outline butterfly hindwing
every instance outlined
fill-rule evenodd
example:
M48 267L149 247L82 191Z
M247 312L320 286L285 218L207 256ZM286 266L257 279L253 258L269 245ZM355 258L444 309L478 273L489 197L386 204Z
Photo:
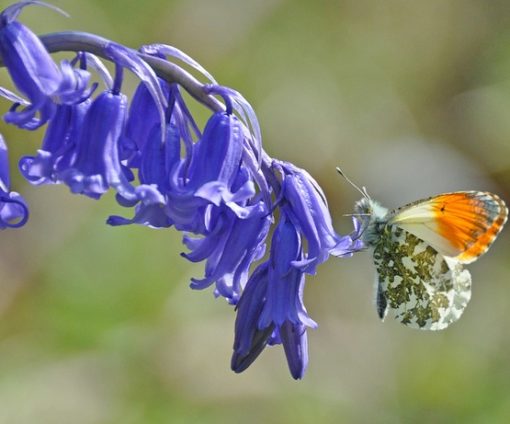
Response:
M392 312L396 319L408 326L421 329L438 330L445 328L460 317L471 296L471 277L468 271L463 269L461 264L456 260L444 257L430 245L397 225L387 224L374 247L374 252L373 256L377 271L377 307L379 316L383 318L387 312Z

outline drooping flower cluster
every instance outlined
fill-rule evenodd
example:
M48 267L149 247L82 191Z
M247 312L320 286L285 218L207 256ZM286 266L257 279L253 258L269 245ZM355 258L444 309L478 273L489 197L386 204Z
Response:
M32 184L66 184L71 192L97 199L110 190L114 190L119 204L128 209L127 216L110 216L107 221L112 226L135 224L156 228L174 227L183 233L183 242L189 251L182 255L192 262L205 262L204 276L191 281L192 289L203 289L213 285L215 295L223 297L237 309L232 369L239 373L249 366L267 345L282 344L293 378L302 378L308 363L306 327L317 327L304 308L303 295L306 274L315 274L317 267L331 256L347 256L360 247L350 236L340 236L334 231L324 194L313 178L305 171L289 163L270 158L263 149L256 115L246 100L236 91L219 85L198 63L173 47L162 45L145 46L136 51L93 35L81 33L52 34L42 39L16 20L22 8L30 4L48 6L40 1L24 1L8 7L0 15L0 57L20 95L0 88L0 95L13 104L3 120L28 131L47 125L40 150L19 160L20 173ZM6 145L0 137L0 228L22 226L28 218L28 208L19 194L10 192ZM214 112L201 132L182 97L182 88ZM122 92L123 74L126 70L135 74L141 81L131 100ZM203 85L171 61L174 57L184 62L209 81ZM48 51L67 50L76 52L74 58L57 65ZM111 76L100 58L115 63L115 75ZM102 83L90 84L92 72Z

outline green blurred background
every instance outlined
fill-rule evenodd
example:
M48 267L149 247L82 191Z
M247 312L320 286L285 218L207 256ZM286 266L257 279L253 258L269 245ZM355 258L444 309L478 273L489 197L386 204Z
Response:
M380 324L373 305L374 270L368 252L347 260L333 259L321 267L316 277L307 279L306 306L320 328L309 333L310 365L304 380L296 383L289 375L282 348L270 348L244 373L238 376L229 370L235 312L221 300L215 300L210 290L198 293L188 289L189 277L202 275L202 264L192 265L178 255L184 249L175 230L157 231L144 228L110 228L103 224L108 214L125 212L109 197L100 202L70 195L66 187L31 187L15 174L13 185L31 203L31 221L21 230L1 232L0 244L0 423L310 423L507 423L510 416L510 232L505 230L489 254L470 268L474 279L472 300L461 320L446 331L435 333L416 332L392 321ZM72 29L96 33L133 47L158 41L179 47L203 64L221 83L241 91L259 114L266 150L274 156L308 169L325 189L338 231L350 232L349 213L359 194L334 172L337 165L388 208L449 190L476 189L493 191L510 201L510 3L502 0L486 2L478 0L380 1L189 0L53 1L72 15L70 20L38 7L25 9L20 19L38 33ZM14 155L34 152L42 135L9 129L2 121L1 128ZM0 85L9 86L6 70L0 70ZM194 109L204 120L207 112L198 105Z

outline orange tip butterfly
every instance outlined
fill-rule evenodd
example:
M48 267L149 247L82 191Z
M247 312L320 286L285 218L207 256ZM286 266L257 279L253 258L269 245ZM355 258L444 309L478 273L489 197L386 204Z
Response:
M338 172L352 185L363 194L363 198L355 203L355 215L361 222L361 239L372 251L377 274L376 285L376 306L378 315L383 320L389 311L399 321L409 327L428 330L441 330L458 320L471 297L471 274L462 266L476 260L488 250L502 229L508 217L508 210L503 200L495 194L479 191L462 191L442 194L414 202L394 210L390 211L369 197L365 188L361 189L355 185L337 168Z

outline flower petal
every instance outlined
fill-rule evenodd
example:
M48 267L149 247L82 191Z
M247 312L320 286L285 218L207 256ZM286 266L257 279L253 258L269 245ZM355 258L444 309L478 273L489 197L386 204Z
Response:
M162 134L165 134L165 114L164 109L167 105L167 100L159 84L159 80L154 71L149 65L138 56L137 52L133 50L116 43L110 42L104 49L109 58L113 60L118 65L125 67L135 74L146 86L153 98L158 111L162 128Z
M216 81L212 75L196 61L185 53L175 47L164 44L153 44L149 45L145 45L140 48L141 53L157 56L163 55L172 57L178 59L182 61L196 70L203 74L208 80L214 84L216 84Z
M295 324L287 321L279 328L279 332L286 356L290 372L294 379L302 379L306 371L308 364L308 345L306 327L301 324Z
M252 274L237 305L237 315L235 323L235 328L234 351L231 362L231 367L234 372L239 373L247 369L263 350L267 344L274 328L273 324L264 329L259 329L258 322L260 314L264 305L267 285L268 273L268 265L267 262L258 266Z
M24 7L32 5L36 5L44 7L51 9L64 16L69 17L67 13L61 9L53 5L37 0L24 0L13 4L4 9L0 14L0 27L2 22L5 24L9 24L15 20Z
M136 199L134 188L130 185L127 178L122 169L119 158L118 145L119 138L122 133L127 106L127 99L123 94L117 95L110 92L103 92L95 99L85 115L83 126L76 148L76 155L69 167L59 172L59 176L70 188L73 193L80 193L96 199L106 192L109 187L113 187L123 197L128 200Z

